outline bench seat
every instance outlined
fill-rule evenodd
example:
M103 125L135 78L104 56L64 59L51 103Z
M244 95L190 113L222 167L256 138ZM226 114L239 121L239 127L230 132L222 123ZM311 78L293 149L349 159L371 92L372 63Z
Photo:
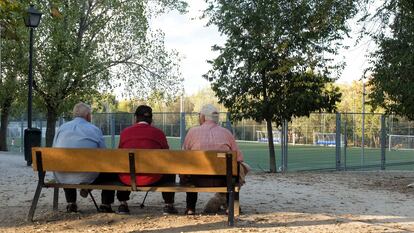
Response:
M155 192L210 192L214 193L218 192L225 193L227 192L227 187L197 187L193 185L185 185L177 183L167 183L155 186L137 186L137 190L132 190L131 186L124 185L120 182L113 182L93 184L66 184L51 182L44 184L44 188L66 188L81 189L104 190L108 190L131 191L141 191L148 192L146 191ZM235 191L237 192L239 191L239 187L235 187Z

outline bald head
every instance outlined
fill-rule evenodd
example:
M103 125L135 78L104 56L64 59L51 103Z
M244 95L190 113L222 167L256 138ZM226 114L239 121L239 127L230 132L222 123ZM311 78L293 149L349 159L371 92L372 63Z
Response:
M91 107L88 105L82 102L80 102L74 106L73 111L73 117L79 117L83 118L88 121L90 122L91 120Z

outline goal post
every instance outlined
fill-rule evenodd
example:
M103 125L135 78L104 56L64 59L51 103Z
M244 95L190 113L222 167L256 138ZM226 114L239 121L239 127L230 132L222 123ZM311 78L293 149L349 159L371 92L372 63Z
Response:
M314 132L313 135L313 139L314 145L327 146L336 146L336 133L315 132ZM344 140L344 136L345 135L341 134L340 139L340 145L342 148Z
M394 150L414 150L414 135L396 135L390 134L389 137L389 143L388 148L389 146L389 151Z
M257 141L258 142L267 143L268 141L268 135L267 131L256 131ZM273 142L276 143L280 143L281 141L281 132L279 131L272 131L273 137Z

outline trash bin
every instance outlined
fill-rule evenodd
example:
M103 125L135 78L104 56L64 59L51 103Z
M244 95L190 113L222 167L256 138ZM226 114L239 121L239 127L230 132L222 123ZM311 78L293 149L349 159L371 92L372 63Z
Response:
M24 153L25 159L27 163L27 166L30 166L32 163L31 147L36 147L41 145L41 130L36 128L29 128L24 130Z

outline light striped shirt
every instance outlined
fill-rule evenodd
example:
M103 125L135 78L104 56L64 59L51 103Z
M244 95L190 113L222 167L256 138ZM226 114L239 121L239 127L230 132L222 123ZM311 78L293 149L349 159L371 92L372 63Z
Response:
M230 131L218 125L214 121L206 120L202 125L195 127L191 128L187 134L183 146L183 150L209 150L232 151L237 151L237 161L243 161L243 155L238 146L233 135L232 135Z

